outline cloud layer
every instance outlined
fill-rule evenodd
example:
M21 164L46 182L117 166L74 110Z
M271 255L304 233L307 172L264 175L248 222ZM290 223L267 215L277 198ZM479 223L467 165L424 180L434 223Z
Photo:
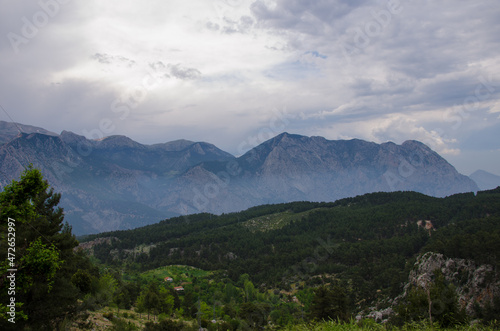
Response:
M500 160L500 8L495 1L426 1L392 0L370 1L243 0L181 1L99 1L43 0L27 3L10 0L0 0L0 73L0 102L15 121L40 126L58 132L64 129L91 136L125 134L143 143L157 143L181 138L209 141L236 155L280 131L338 139L360 138L380 142L391 140L399 143L408 139L421 140L448 158L461 171L469 173L479 168L498 173L497 166ZM483 155L473 163L467 155ZM0 114L0 119L7 120L6 114Z

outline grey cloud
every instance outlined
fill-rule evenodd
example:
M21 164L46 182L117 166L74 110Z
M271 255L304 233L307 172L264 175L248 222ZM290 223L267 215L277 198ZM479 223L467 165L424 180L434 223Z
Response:
M186 80L196 79L200 77L201 73L198 69L185 67L181 66L181 64L174 64L176 65L169 64L168 67L169 70L171 75L179 79Z
M102 64L109 64L124 65L128 67L132 67L132 66L136 65L136 61L127 58L122 56L114 56L104 53L105 54L100 53L96 53L90 57Z
M157 61L155 62L151 62L148 64L150 68L159 73L164 73L164 77L167 78L175 77L175 78L183 80L190 80L197 79L201 77L201 73L198 69L186 67L180 64L181 63L175 64L170 63L166 64L161 61Z
M350 1L328 0L313 1L305 0L294 0L292 1L278 0L274 8L269 8L262 0L257 0L250 7L253 14L257 19L259 24L263 27L288 30L292 30L296 32L317 35L324 31L323 25L333 25L335 21L349 13L354 9L367 1Z
M489 127L484 129L479 132L474 132L465 138L463 142L463 148L477 151L480 150L500 150L500 139L497 139L499 135L500 129L500 124L497 120L496 122L492 121Z
M207 28L212 31L218 31L220 28L219 24L211 22L208 22L205 24L206 28Z
M210 21L205 24L206 28L212 31L220 31L225 34L246 33L250 31L254 25L255 22L253 18L245 15L239 18L239 20L234 20L227 17L223 17L221 24L215 23Z
M149 67L155 71L166 71L167 67L162 61L156 61L158 62L153 62L149 63ZM166 74L167 76L169 75L167 74Z
M224 19L227 24L224 28L223 31L225 33L245 33L249 31L253 26L254 24L254 20L249 16L242 16L239 21L233 21L229 19L226 18Z
M111 63L111 59L109 55L97 53L90 57L96 60L100 63L105 64L109 64Z
M167 67L162 61L159 61L155 62L149 63L149 67L154 71L157 73L162 74L164 78L171 78L170 73L169 75Z

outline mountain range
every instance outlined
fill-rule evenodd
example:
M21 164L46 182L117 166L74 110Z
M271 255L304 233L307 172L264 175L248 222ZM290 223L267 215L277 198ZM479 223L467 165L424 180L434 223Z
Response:
M255 205L296 201L330 201L376 191L414 191L437 197L478 190L476 183L468 177L458 173L455 168L438 154L422 143L411 140L398 145L391 142L378 144L361 140L328 140L322 137L312 137L283 133L268 140L238 158L208 143L179 140L161 144L144 145L124 136L112 136L97 140L91 140L66 130L58 135L40 128L4 122L0 122L0 186L4 186L19 175L30 163L40 170L56 191L62 193L61 205L74 233L81 234L132 228L152 223L172 216L206 212L218 214L242 210Z

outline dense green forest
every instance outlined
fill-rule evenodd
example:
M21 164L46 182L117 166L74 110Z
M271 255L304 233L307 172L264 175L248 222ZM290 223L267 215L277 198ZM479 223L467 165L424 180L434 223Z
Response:
M500 239L498 221L500 202L498 191L490 191L477 194L462 194L442 199L434 198L412 192L377 193L341 200L334 203L319 203L301 202L255 207L243 212L218 216L207 214L192 215L172 219L134 230L105 233L85 238L86 242L99 237L113 238L108 242L93 247L94 256L107 265L123 266L130 271L144 271L171 264L187 264L207 270L225 270L231 280L236 281L241 274L251 274L253 281L269 288L279 287L286 288L297 279L314 282L314 275L328 274L343 275L342 279L352 279L358 289L364 289L358 294L365 299L381 289L397 293L399 284L406 278L405 267L418 252L432 250L452 257L479 259L482 263L497 264ZM418 220L431 220L434 228L432 233L417 225ZM285 219L281 227L272 229L272 225Z
M372 329L376 327L374 320L354 318L374 306L382 309L391 306L390 299L400 295L418 256L426 252L441 253L448 257L469 259L498 268L500 261L500 189L436 198L413 192L374 193L329 203L299 202L254 207L242 212L218 215L204 213L167 219L156 224L132 230L103 233L76 239L63 219L63 211L57 207L61 195L53 192L38 170L29 168L18 181L14 181L0 193L1 244L10 242L7 233L15 231L15 259L10 259L6 248L1 253L0 305L2 329L66 329L72 326L78 329L91 329L96 326L86 317L105 306L114 310L105 314L115 330L194 330L201 326L210 330L266 329L333 329L332 324ZM406 300L394 308L396 315L384 326L418 328L427 323L427 306L431 299L449 292L446 310L432 311L433 327L468 326L472 319L479 318L483 324L494 327L500 312L500 298L470 317L460 309L453 287L437 274L433 287L426 293L412 288ZM6 276L15 268L15 309L9 308L11 279ZM9 319L10 310L15 310L15 326ZM149 322L137 324L139 317Z
M288 315L280 311L280 316L293 316L276 322L283 325L306 315L309 319L331 317L348 319L354 314L380 301L384 297L394 297L400 294L417 255L429 251L445 254L447 257L472 259L479 263L486 263L498 268L500 259L500 189L489 191L456 195L445 198L435 198L412 192L374 193L329 203L299 202L255 207L242 212L222 215L199 214L175 218L135 230L110 232L83 238L87 241L108 237L108 241L95 245L91 251L100 262L131 275L168 265L188 265L219 273L217 279L243 289L242 275L247 275L259 293L275 293L283 301L283 293L292 293L298 297L295 310ZM321 293L334 298L336 293L342 297L342 312L317 313L310 302ZM272 303L267 312L271 317L276 308L271 297L262 302ZM417 223L431 220L432 228L427 229ZM208 304L215 299L208 297L203 298ZM288 298L288 302L293 307L293 298ZM218 291L224 292L222 285Z

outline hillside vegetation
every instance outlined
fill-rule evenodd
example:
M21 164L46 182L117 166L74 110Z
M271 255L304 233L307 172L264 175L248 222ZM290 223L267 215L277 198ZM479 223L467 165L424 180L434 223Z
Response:
M198 286L187 285L185 291L207 305L216 305L215 310L230 307L237 311L226 316L241 317L241 310L249 304L262 315L261 320L283 325L297 321L330 318L348 320L358 314L366 314L375 308L384 309L395 303L389 299L401 295L417 256L430 251L443 254L449 258L471 259L480 264L490 264L497 270L500 260L500 189L475 193L461 194L443 198L435 198L412 192L374 193L329 203L300 202L254 207L242 212L221 215L199 214L175 218L134 230L105 233L86 237L82 241L91 241L100 238L113 238L92 247L93 256L105 265L120 270L130 277L170 265L187 265L214 272L209 276L197 278ZM493 303L477 313L490 321L497 307ZM455 311L457 324L475 316L466 316L458 304ZM405 316L406 322L426 318L421 314ZM147 251L139 252L134 248L148 246Z
M204 213L175 218L134 230L110 232L76 239L69 225L63 223L64 211L57 207L61 196L53 191L37 169L28 168L0 194L2 242L14 249L2 251L0 287L0 329L15 330L195 330L201 327L212 330L287 329L293 330L364 329L400 327L404 329L468 327L473 320L477 328L497 328L500 314L500 277L498 272L500 245L500 189L436 198L412 192L374 193L329 203L298 202L255 207L238 213L215 215Z

